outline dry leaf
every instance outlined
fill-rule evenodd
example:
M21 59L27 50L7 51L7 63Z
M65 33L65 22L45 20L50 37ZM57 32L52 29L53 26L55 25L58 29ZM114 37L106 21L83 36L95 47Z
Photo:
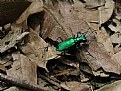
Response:
M116 26L115 26L111 24L108 26L112 31L117 32L121 32L121 24L119 20L115 19L113 19L113 22L116 23Z
M25 32L21 33L21 29L17 31L11 31L1 40L0 41L0 53L2 53L11 48L11 47L15 47L16 43L20 42L21 39L28 34L29 34L29 32Z
M37 72L36 74L37 67L35 63L30 60L25 56L21 54L13 54L13 57L15 60L13 64L11 69L7 70L7 75L14 77L21 80L26 80L31 83L36 84L37 84Z
M121 51L118 52L112 56L112 60L113 58L117 63L121 65Z
M29 16L32 14L37 13L43 11L43 7L42 9L43 5L43 1L37 0L33 2L32 2L30 6L25 10L16 22L18 24L20 24L26 21L27 22L28 15Z
M91 75L109 78L111 72L112 73L121 74L121 66L120 57L121 53L120 48L120 35L115 33L110 37L106 31L102 26L106 24L108 20L113 18L112 15L114 11L114 7L115 5L113 0L84 0L78 1L80 0L73 1L73 4L66 1L59 1L43 0L45 1L39 0L28 0L31 4L16 21L17 22L7 26L1 27L0 31L5 28L8 32L7 31L8 35L4 35L0 41L0 50L0 55L5 53L5 57L3 54L0 60L0 65L8 61L10 62L14 61L9 70L7 70L7 74L13 77L29 81L31 83L37 84L37 75L36 71L38 66L47 70L54 79L50 78L46 72L43 74L42 70L38 70L41 76L41 72L47 81L48 81L52 84L56 85L54 86L49 85L48 87L53 87L57 90L62 90L61 88L72 91L92 91L92 87L87 84L83 84L76 81L90 81L93 76ZM77 32L84 32L82 33L89 32L86 34L87 40L91 43L82 45L80 49L74 50L77 57L80 62L77 62L77 59L74 60L69 57L66 58L65 56L58 59L56 59L61 52L56 51L54 46L50 47L48 43L46 43L43 39L49 38L55 41L52 42L57 42L58 37L65 39L72 37L73 34L77 35ZM116 26L110 24L108 27L114 32L120 32L120 17L112 20ZM16 53L12 53L12 59L6 57L6 51L12 47L15 47L18 42L22 39L26 36L24 40L17 47ZM111 90L108 86L98 90L101 91L115 91L120 89L117 84L115 85L108 85L113 88ZM117 50L118 48L118 52L114 54L114 49L112 43L118 43ZM43 88L48 83L40 83L45 81L39 78L38 82ZM22 90L17 87L12 87L6 90L11 91L15 90L18 91ZM96 10L94 12L90 9L85 9L88 8L92 8ZM97 35L93 35L93 31L97 33ZM4 70L3 65L0 68L0 69ZM62 81L69 81L71 82L61 82ZM61 84L56 84L56 81ZM100 26L102 29L98 30ZM96 36L97 41L94 40ZM49 63L48 60L52 60ZM61 81L57 81L57 79L61 80ZM10 26L11 28L12 31L10 31ZM86 7L84 2L86 2ZM28 29L31 27L33 29ZM9 55L11 56L11 52ZM46 74L47 77L44 76ZM31 31L29 32L24 31ZM10 63L9 66L10 67Z
M104 4L105 6L105 0L91 0L87 2L86 1L85 8L91 9L103 6Z
M75 11L75 17L80 18L77 20L83 20L91 24L89 25L91 26L89 26L86 24L84 28L82 30L84 29L84 31L86 27L88 30L88 27L91 27L92 29L97 30L98 28L98 24L94 23L90 23L90 22L94 22L93 21L98 23L98 17L99 19L98 15L99 15L97 10L94 11L85 9L83 5L78 1L78 3L75 3L73 6L73 7ZM81 26L83 23L80 25Z
M71 33L70 33L68 28L67 27L61 19L62 19L62 17L57 10L60 8L56 6L44 6L44 9L47 14L48 15L45 14L46 19L45 17L44 21L45 19L43 29L41 34L42 34L43 37L46 38L48 37L56 41L58 38L59 37L63 37L61 38L65 39L70 36L71 36ZM49 24L48 21L51 21ZM60 2L59 3L60 5Z
M54 17L50 16L48 20L48 17L45 18L44 27L42 31L44 31L44 33L42 33L42 37L43 35L45 39L45 35L47 37L48 34L48 37L55 41L57 41L58 37L60 37L64 40L70 37L72 37L73 34L77 34L77 32L81 32L83 30L88 30L89 28L88 24L82 19L85 19L87 21L95 21L97 20L98 22L98 16L97 18L98 13L97 11L86 11L88 10L84 9L84 7L81 2L77 1L80 3L74 3L71 7L69 3L65 2L59 2L58 5L60 7L53 6L51 10L51 11L55 12L53 13L54 15L52 16L54 16L59 20L59 24L60 23L65 26L63 27L67 30L63 31L62 30L61 26L51 19ZM48 21L51 21L51 25L50 22L48 25ZM59 12L57 11L58 9L59 11ZM92 13L92 12L93 12L93 16ZM56 7L56 11L55 9ZM66 36L67 35L69 36Z
M21 49L26 56L33 61L40 67L45 68L47 71L46 65L47 61L51 59L53 59L57 57L58 57L57 52L56 51L51 49L45 41L37 34L35 33L37 32L35 32L31 29L30 28L29 41L27 40L29 39L25 40L29 42L25 45L21 47Z
M116 43L120 44L121 42L121 34L119 33L114 33L114 34L110 36L112 43Z
M106 2L104 8L103 6L98 8L99 12L99 23L100 25L104 23L109 20L113 13L115 6L115 4L113 0L105 0Z
M84 30L88 30L89 28L89 27L85 21L79 17L80 15L79 16L76 14L80 12L78 12L80 8L83 8L78 6L81 5L79 1L78 3L76 3L72 6L71 6L67 3L59 3L59 7L60 13L63 17L61 19L68 29L68 31L69 31L71 35L68 37L73 37L71 36L75 34L76 36L77 32L82 32Z
M67 90L72 91L92 91L91 87L89 85L78 82L72 81L74 82L65 82L61 83L61 86Z
M121 80L117 81L108 85L103 86L103 87L97 90L94 91L121 91L121 81L119 81Z
M102 26L102 29L98 31L97 32L97 36L96 34L97 43L98 41L101 45L102 43L104 47L107 52L111 57L114 53L113 47L111 39L110 39L108 34L104 28Z
M10 87L10 88L3 91L29 91L31 90L26 90L19 88L18 88L14 86L12 87Z
M77 58L80 59L80 56L83 61L86 60L85 62L87 62L91 68L95 71L96 71L100 68L104 68L102 69L107 72L111 72L119 74L121 73L121 65L120 64L115 61L117 60L111 59L111 58L105 51L105 50L100 47L99 47L98 43L97 43L93 41L93 42L90 43L88 49L87 47L86 52L84 48L83 51L81 48L80 53L80 55L77 55Z

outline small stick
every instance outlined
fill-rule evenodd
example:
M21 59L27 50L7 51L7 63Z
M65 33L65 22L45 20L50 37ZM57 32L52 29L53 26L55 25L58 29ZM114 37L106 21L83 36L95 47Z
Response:
M99 17L99 30L100 30L102 22L102 18L101 11L101 7L98 7Z
M23 88L28 89L34 91L48 91L50 90L46 90L45 88L38 86L40 85L31 84L27 81L23 80L19 80L15 78L5 75L1 73L0 74L0 80L12 85L13 85Z

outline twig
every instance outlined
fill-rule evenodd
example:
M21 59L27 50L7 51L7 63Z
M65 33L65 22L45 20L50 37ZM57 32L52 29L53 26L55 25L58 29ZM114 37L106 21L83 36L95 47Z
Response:
M101 10L102 7L98 7L99 17L99 30L101 27L102 21Z
M46 90L45 88L38 86L40 85L31 84L27 81L23 80L19 80L15 78L5 75L1 73L0 74L0 80L12 85L13 85L23 88L28 89L34 91L48 91L50 90Z

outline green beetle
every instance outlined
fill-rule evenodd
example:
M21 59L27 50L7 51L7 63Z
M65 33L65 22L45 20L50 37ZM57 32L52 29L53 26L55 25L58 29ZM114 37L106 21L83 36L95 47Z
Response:
M67 50L71 47L81 42L83 42L87 40L85 35L81 35L81 36L74 38L75 37L69 38L61 42L56 46L56 50L59 51L63 51Z

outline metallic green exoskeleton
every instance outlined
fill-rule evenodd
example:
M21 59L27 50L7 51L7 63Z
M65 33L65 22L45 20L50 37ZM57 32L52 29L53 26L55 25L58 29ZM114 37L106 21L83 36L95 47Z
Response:
M61 42L56 46L56 50L58 51L62 51L67 50L71 47L77 44L78 43L85 41L86 41L86 39L85 35L81 35L80 37L75 38L71 37L73 38L69 38Z

